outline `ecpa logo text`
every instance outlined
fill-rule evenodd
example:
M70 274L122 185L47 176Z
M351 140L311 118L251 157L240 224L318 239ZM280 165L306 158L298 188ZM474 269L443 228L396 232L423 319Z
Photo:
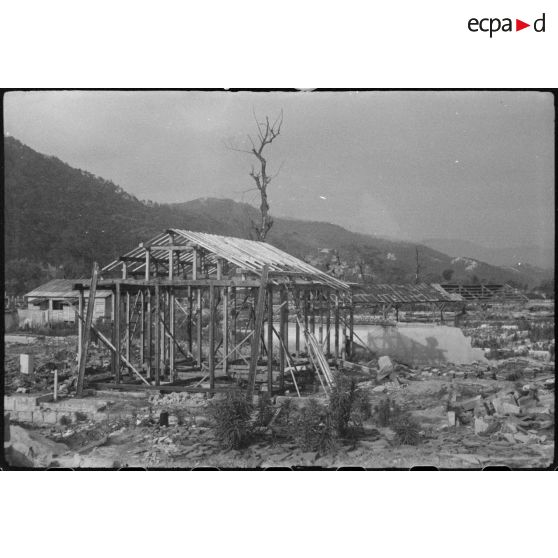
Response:
M471 18L468 22L468 29L472 32L488 32L491 39L493 34L500 31L503 32L512 32L513 30L512 18L484 18L480 19L476 18ZM535 20L533 24L533 28L535 32L545 32L545 13L543 13L541 17ZM528 27L532 25L519 19L515 19L515 31L520 31Z

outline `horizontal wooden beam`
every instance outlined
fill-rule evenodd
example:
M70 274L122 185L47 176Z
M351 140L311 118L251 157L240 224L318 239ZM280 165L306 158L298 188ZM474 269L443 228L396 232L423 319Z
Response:
M224 392L243 391L238 387L217 387L213 388L195 387L180 385L171 385L165 384L156 386L154 385L136 384L122 383L118 384L110 383L102 383L100 382L92 384L98 389L113 389L126 391L145 390L163 391L172 392L210 392L215 393Z

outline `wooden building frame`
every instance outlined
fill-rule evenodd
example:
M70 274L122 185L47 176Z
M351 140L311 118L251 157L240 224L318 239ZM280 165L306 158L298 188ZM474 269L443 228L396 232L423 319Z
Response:
M297 374L312 368L326 379L327 359L341 359L344 343L341 333L352 339L352 309L349 285L266 243L178 229L169 229L106 265L99 279L94 271L92 282L84 281L74 286L80 291L78 348L82 385L87 351L87 338L92 330L110 348L112 355L112 382L102 387L213 392L244 387L250 391L255 390L257 376L264 377L258 384L259 391L283 392L293 384L298 393ZM88 289L112 291L114 303L111 338L106 338L83 312L83 292ZM349 335L343 324L349 324Z

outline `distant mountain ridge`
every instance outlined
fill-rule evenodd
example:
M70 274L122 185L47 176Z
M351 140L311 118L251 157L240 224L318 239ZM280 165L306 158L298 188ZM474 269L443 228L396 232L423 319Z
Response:
M474 258L498 266L515 267L519 265L527 265L540 268L542 270L553 270L555 265L554 256L554 249L550 248L533 245L526 245L510 247L496 248L487 247L470 241L458 239L448 239L433 238L423 240L421 243L434 249L455 257L461 256Z
M167 228L181 228L210 233L250 238L250 221L257 218L258 210L250 205L227 199L203 198L176 204L160 204L141 201L113 183L85 171L73 168L56 158L40 154L12 137L4 137L5 168L5 235L4 239L7 287L19 292L54 276L65 277L89 275L93 260L103 265ZM345 280L381 283L408 283L415 281L416 263L416 244L350 232L336 224L274 217L274 224L267 238L268 242ZM452 281L476 282L480 281L507 282L530 287L538 284L543 276L536 270L505 269L470 259L453 258L438 250L419 245L419 280L430 282L444 281L450 274Z

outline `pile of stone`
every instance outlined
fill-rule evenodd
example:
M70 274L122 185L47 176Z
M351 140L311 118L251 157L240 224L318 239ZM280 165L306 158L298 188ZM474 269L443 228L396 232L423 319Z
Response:
M454 393L450 395L448 406L448 426L467 425L472 426L476 434L482 436L494 436L498 439L503 439L511 443L545 442L553 438L555 405L554 395L550 390L554 383L546 381L517 386L513 389L505 388L490 396L480 394L474 397L458 401Z

